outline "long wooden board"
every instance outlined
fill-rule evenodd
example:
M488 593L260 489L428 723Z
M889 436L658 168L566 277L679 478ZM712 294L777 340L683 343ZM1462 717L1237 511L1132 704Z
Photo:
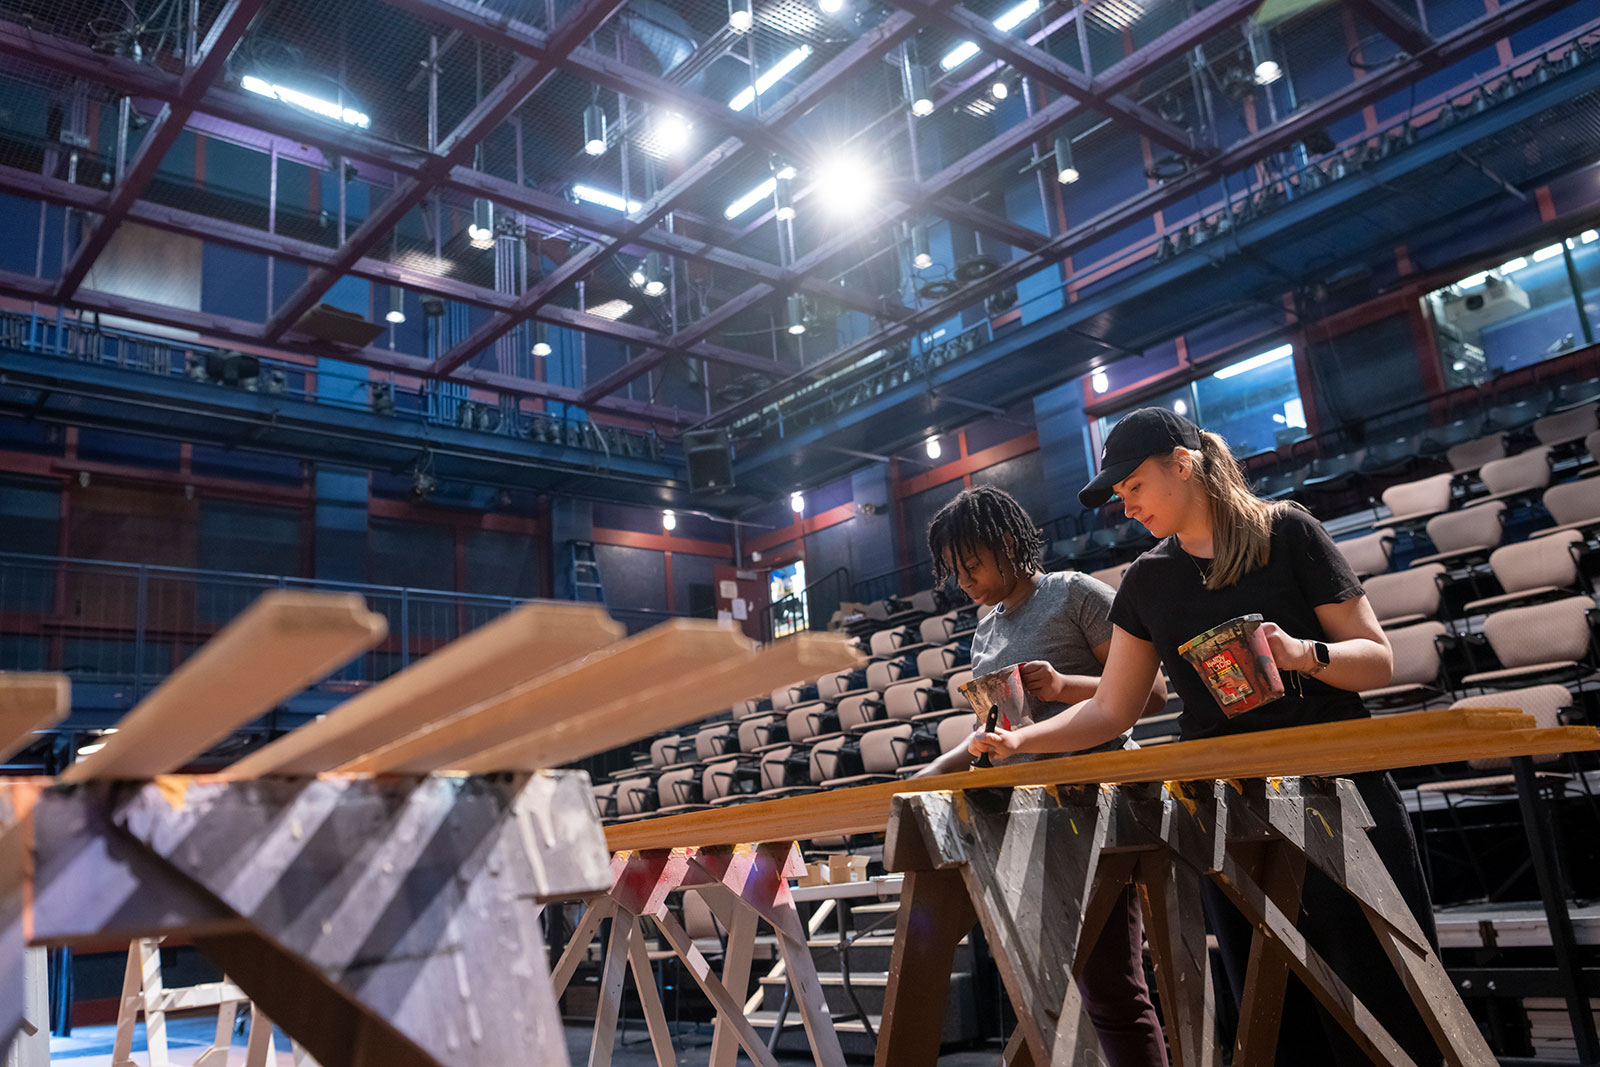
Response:
M373 688L333 709L324 718L298 729L233 764L223 773L229 778L251 778L269 774L310 775L328 771L437 722L454 716L623 638L626 630L598 605L541 601L525 604L423 658Z
M459 761L534 732L569 722L584 732L605 732L607 713L599 709L612 707L618 700L652 686L658 679L676 677L751 654L755 644L741 633L711 620L673 619L600 650L582 660L539 677L508 694L432 724L355 759L338 769L347 773L427 773L456 765ZM648 708L640 707L635 719L646 735L669 727Z
M1456 761L1481 756L1505 756L1600 750L1600 730L1588 727L1532 728L1533 718L1514 708L1470 708L1420 712L1170 744L1151 748L1073 756L913 780L848 788L608 826L606 843L613 851L797 840L847 833L883 832L886 828L891 798L897 794L936 790L1047 784L1054 785L1346 774Z
M55 725L66 716L70 708L70 681L64 674L0 672L0 761L8 758L26 745L34 732Z
M864 662L864 658L841 635L804 632L700 670L641 678L639 688L614 687L608 700L596 703L587 713L548 718L543 728L525 733L509 743L452 763L450 768L473 773L540 769L558 766L711 715L740 700Z
M65 782L153 777L176 770L234 729L254 719L383 639L387 630L385 617L369 611L360 595L276 590L267 592L178 668L164 683L124 717L103 748L72 765L59 779Z

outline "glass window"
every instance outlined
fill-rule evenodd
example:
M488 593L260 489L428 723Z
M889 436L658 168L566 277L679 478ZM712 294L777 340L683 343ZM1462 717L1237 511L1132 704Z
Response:
M1298 386L1291 344L1283 344L1231 361L1217 371L1139 403L1138 407L1159 406L1168 408L1225 437L1234 455L1242 457L1269 450L1305 436L1306 420ZM1100 442L1126 411L1096 419Z
M1600 283L1600 234L1591 229L1559 242L1526 251L1491 269L1475 272L1424 297L1435 324L1445 382L1450 388L1484 382L1494 375L1539 362L1590 342ZM1578 309L1581 301L1586 307L1588 323Z
M769 596L773 609L773 637L778 638L806 629L809 624L804 560L800 560L789 566L772 570L769 577Z
M1223 436L1234 454L1241 457L1267 451L1305 436L1306 421L1296 375L1293 345L1281 344L1228 364L1195 383L1200 425Z

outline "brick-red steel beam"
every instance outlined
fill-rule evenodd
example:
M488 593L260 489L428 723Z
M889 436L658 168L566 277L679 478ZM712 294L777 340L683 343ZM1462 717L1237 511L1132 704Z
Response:
M176 99L167 102L148 129L113 193L104 213L83 238L56 287L55 300L68 300L81 284L131 208L143 194L159 166L207 90L223 70L228 57L266 0L230 0L216 17L198 51L198 59L179 78Z
M1215 146L1199 143L1193 133L1162 118L1120 93L1097 91L1088 76L1047 52L997 28L993 23L961 6L944 7L921 0L893 0L896 4L957 34L972 38L982 50L1122 124L1137 130L1159 144L1187 156L1202 158L1216 154Z
M1445 68L1498 40L1521 31L1569 4L1572 0L1523 0L1499 8L1437 40L1432 48L1416 56L1398 57L1387 66L1232 146L1180 178L1147 191L1053 238L1047 249L1021 257L951 297L919 310L908 320L887 326L751 397L721 411L714 417L721 421L755 408L803 381L810 380L959 313L963 308L1058 262L1115 231L1192 197L1216 181L1216 175L1236 172L1265 156L1304 139L1307 134L1404 88L1418 77ZM1600 19L1581 28L1585 33L1600 30Z
M509 74L486 95L425 163L423 173L394 192L341 246L333 264L311 275L274 313L266 326L265 337L274 341L292 327L349 269L391 231L410 210L425 199L454 168L467 162L478 144L511 115L527 97L556 73L556 65L549 60L519 57ZM590 37L626 0L585 0L550 38L551 49L568 50Z
M752 124L721 104L673 86L670 91L675 98L693 96L706 103L691 105L702 116L714 115L718 129L732 127L738 131L695 161L631 217L622 236L585 248L522 295L514 312L497 314L440 358L436 371L445 375L512 329L520 318L549 303L555 294L665 216L680 197L697 187L750 143L774 143L773 138L813 107L850 72L890 50L911 33L915 18L901 11L857 39L801 83ZM693 346L707 335L690 327L642 356L657 365L673 353L698 354ZM507 38L501 26L501 39L548 56L549 47L531 27L523 27L518 37ZM392 0L406 9L446 7L455 10L455 0ZM638 94L631 85L626 91ZM736 115L731 123L725 116Z
M878 224L888 225L916 207L946 196L954 188L1020 150L1043 139L1087 105L1071 96L1061 96L1023 121L1006 130L912 190L903 192L878 209ZM1227 26L1249 17L1261 0L1222 0L1156 39L1091 82L1097 97L1110 97ZM652 352L632 361L585 389L584 396L594 401L659 365L667 357L661 352ZM791 264L790 273L800 278L819 270L856 242L860 227L827 240ZM780 287L762 282L715 309L712 314L694 324L695 338L769 296ZM974 300L964 292L957 297L937 303L935 307L968 306ZM1048 240L1013 262L1032 261L1055 243ZM898 323L941 321L920 312ZM822 362L833 364L842 358L837 354ZM896 331L895 337L904 336L907 331Z

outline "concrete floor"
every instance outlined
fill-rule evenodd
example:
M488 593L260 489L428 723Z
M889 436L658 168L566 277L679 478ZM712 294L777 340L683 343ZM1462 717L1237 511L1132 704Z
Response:
M76 1027L71 1037L51 1039L51 1062L71 1063L73 1067L110 1067L115 1026ZM169 1060L176 1067L189 1067L208 1046L215 1029L215 1015L200 1015L168 1021ZM611 1063L617 1067L654 1067L656 1062L643 1029L635 1023L615 1046ZM997 1067L1001 1058L999 1046L989 1049L955 1052L939 1057L939 1067ZM699 1036L686 1030L677 1062L683 1065L705 1065L709 1055L709 1027L703 1027ZM588 1061L590 1032L587 1027L567 1026L566 1033L569 1058L573 1064L584 1064ZM143 1024L137 1026L133 1045L134 1061L142 1067L149 1065ZM277 1067L292 1067L287 1039L281 1030L276 1032ZM229 1063L237 1067L245 1061L245 1035L236 1035ZM796 1065L812 1063L810 1056L779 1055L779 1063ZM741 1054L739 1064L751 1063Z

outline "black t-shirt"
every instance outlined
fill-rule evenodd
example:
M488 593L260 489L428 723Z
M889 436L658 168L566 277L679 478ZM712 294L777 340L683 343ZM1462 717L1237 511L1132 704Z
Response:
M1133 636L1153 643L1184 708L1179 721L1181 736L1186 739L1368 717L1358 694L1329 686L1306 674L1284 672L1285 695L1273 702L1229 719L1196 672L1178 652L1179 646L1207 630L1241 615L1256 613L1293 636L1308 640L1327 640L1314 608L1347 601L1363 594L1363 587L1320 523L1299 508L1286 509L1274 522L1267 563L1226 589L1206 590L1203 578L1213 561L1188 555L1173 535L1140 557L1127 572L1111 610L1111 621Z

